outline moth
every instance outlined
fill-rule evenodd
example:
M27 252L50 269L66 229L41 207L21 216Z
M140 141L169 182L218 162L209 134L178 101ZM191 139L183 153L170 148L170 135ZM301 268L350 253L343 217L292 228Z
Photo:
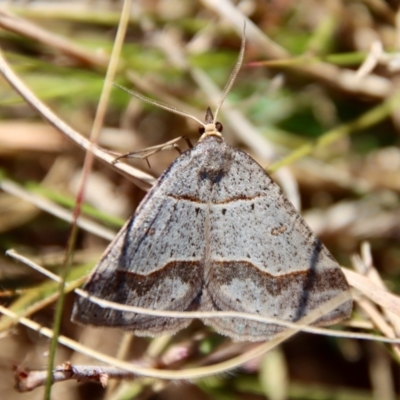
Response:
M195 147L182 153L160 177L131 217L108 247L82 288L91 295L122 304L157 310L184 311L237 311L294 322L342 292L349 292L349 287L339 266L330 253L314 234L277 185L258 163L244 152L228 145L222 136L222 125L216 121L218 111L241 66L245 46L243 36L240 56L214 116L208 108L204 124L199 121L203 133ZM152 316L100 307L88 298L78 297L74 304L72 321L97 326L111 326L129 330L140 336L172 335L190 324L190 319ZM269 340L285 328L281 326L236 318L204 318L203 322L222 334L241 341L260 341ZM348 300L316 321L315 325L329 325L349 316L352 309L352 301L349 293ZM170 110L184 115L168 106L160 105Z

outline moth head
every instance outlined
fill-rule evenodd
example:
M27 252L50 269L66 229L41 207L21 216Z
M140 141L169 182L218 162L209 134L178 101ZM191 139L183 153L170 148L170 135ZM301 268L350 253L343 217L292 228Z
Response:
M221 133L223 129L223 125L219 122L215 122L214 117L210 108L211 107L208 107L206 113L205 119L205 123L200 126L199 128L199 132L202 136L201 135L200 141L209 136L215 136L222 137Z

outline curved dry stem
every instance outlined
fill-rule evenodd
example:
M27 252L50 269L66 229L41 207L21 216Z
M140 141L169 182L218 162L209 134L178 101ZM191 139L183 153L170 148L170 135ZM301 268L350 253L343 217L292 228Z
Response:
M309 314L300 320L298 325L294 328L290 328L284 331L277 337L252 349L245 353L226 361L214 365L202 367L185 369L180 371L170 370L158 370L154 368L149 368L137 366L131 364L106 355L82 345L62 335L59 336L59 343L96 359L131 372L138 375L170 380L181 379L196 379L225 372L238 367L251 360L264 354L301 330L303 326L309 325L319 318L324 312L328 312L339 306L342 302L346 301L344 294L340 294L323 305L324 310L320 307L314 310ZM36 331L40 331L41 334L50 338L54 335L52 331L27 318L19 318L20 323ZM12 318L18 318L16 314L0 305L0 312Z
M36 96L20 79L13 71L6 61L0 51L0 72L9 83L24 99L31 107L39 113L42 117L59 131L65 135L77 145L87 151L91 151L97 158L123 173L137 185L144 190L148 190L155 183L155 178L150 175L143 172L126 164L121 163L116 165L111 164L116 157L98 147L93 145L90 141L72 128L51 111L46 105L39 100Z
M271 323L289 328L303 331L309 333L327 335L337 337L343 337L368 340L374 340L389 343L400 343L400 339L379 337L374 335L337 331L305 325L300 322L293 323L273 318L268 318L252 314L230 311L205 312L201 311L197 312L181 312L175 311L155 310L144 308L125 305L101 299L90 295L86 292L80 289L74 289L77 294L87 298L102 307L141 314L168 317L193 319L194 318L211 318L234 317L246 319L263 323ZM381 289L359 274L351 272L349 282L362 290L366 296L371 292L380 305L389 309L394 313L396 309L400 310L400 299L397 297ZM60 278L56 275L13 250L8 250L6 254L20 261L53 280L59 282ZM330 312L329 301L318 309L322 314ZM341 296L344 303L348 299L346 292L345 292L331 300L339 300ZM348 269L342 268L347 277ZM365 280L369 281L365 284Z

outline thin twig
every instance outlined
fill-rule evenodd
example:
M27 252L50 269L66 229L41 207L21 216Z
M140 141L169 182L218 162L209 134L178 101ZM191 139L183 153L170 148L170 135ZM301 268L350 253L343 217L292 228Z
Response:
M54 383L70 380L85 381L91 381L100 382L106 388L109 378L125 379L132 379L136 376L132 372L126 371L122 369L110 366L73 365L69 361L53 369L51 376L53 384ZM44 385L48 377L48 371L42 370L32 370L24 369L20 367L14 368L15 389L20 392L27 392Z
M78 233L78 228L77 221L80 215L85 195L86 184L88 180L94 161L94 156L93 151L87 151L85 157L82 173L73 214L72 222L70 228L64 262L61 269L59 287L59 296L57 300L53 326L53 336L51 340L48 362L48 378L46 382L45 398L50 400L51 396L52 381L50 378L53 368L58 344L58 337L60 330L64 307L65 295L65 287L67 276L71 266ZM101 128L103 125L113 81L117 70L117 66L128 24L131 5L131 0L124 0L123 6L111 58L108 67L105 81L97 109L90 136L90 150L98 143Z

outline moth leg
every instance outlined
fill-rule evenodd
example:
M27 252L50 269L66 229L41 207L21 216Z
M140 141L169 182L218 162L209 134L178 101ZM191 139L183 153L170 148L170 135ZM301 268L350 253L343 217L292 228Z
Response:
M145 159L150 167L149 162L147 158L161 151L175 149L180 154L178 155L182 154L182 150L177 143L178 142L183 139L185 140L189 148L194 147L187 136L181 136L165 143L158 145L146 148L135 152L131 152L120 155L113 160L112 164L115 164L124 158L132 158Z

